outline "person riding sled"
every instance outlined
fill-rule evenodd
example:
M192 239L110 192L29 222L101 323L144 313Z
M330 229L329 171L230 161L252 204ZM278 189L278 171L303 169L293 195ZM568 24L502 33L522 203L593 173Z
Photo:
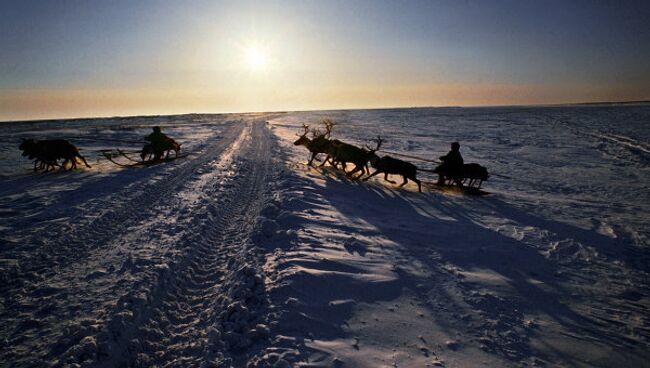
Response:
M158 161L162 160L163 155L167 148L168 144L167 142L171 139L161 131L160 127L155 126L152 133L145 137L145 140L149 142L143 148L143 152L149 151L153 151L154 157L154 161Z
M453 142L451 145L451 149L446 155L439 158L442 163L433 171L439 175L437 183L439 185L443 185L448 178L455 181L458 185L462 187L462 182L460 178L462 174L462 170L464 162L462 156L459 151L461 145L457 142Z

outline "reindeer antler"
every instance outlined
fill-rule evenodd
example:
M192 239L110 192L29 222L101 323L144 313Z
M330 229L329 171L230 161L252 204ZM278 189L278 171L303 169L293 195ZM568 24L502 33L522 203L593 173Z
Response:
M297 136L303 137L307 135L309 131L309 126L303 123L302 126L302 127L304 130L303 134L300 134L296 133Z
M326 131L325 136L328 138L330 138L333 128L336 124L336 123L328 119L327 119L322 122L325 126Z
M372 152L375 152L379 150L383 141L379 135L378 134L377 139L372 139L373 142L376 142L376 148L371 148L367 145L365 145L368 150Z
M312 138L315 138L320 136L324 136L320 129L316 128L311 128Z

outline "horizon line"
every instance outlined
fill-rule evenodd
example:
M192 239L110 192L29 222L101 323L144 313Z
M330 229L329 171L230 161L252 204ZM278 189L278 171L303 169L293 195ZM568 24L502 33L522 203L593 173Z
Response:
M152 117L182 116L185 115L214 115L247 114L299 113L304 112L333 111L374 110L416 109L432 109L455 108L514 108L537 107L554 107L587 106L618 105L623 105L650 104L650 99L644 100L605 101L583 102L575 102L555 103L539 104L485 105L457 105L435 106L431 105L413 106L362 107L354 108L287 110L263 111L235 111L213 112L192 112L165 114L122 115L104 116L60 117L37 119L13 120L6 120L0 121L0 124L9 123L19 123L42 122L68 120L72 121L81 120L102 119Z

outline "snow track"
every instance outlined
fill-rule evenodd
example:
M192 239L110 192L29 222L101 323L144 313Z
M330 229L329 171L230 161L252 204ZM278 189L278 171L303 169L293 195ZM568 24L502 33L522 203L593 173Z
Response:
M627 137L619 135L611 134L594 134L595 137L610 141L627 147L631 149L635 149L643 152L650 155L650 146L644 143L634 139Z
M260 209L268 193L265 189L272 159L270 134L261 121L228 124L219 139L211 141L197 157L166 167L139 170L129 185L117 193L80 204L71 218L46 222L40 228L28 227L12 235L27 245L6 249L2 258L17 260L3 277L0 327L2 331L1 360L14 362L18 366L54 365L111 366L197 366L204 362L222 363L238 357L239 350L268 334L263 313L231 322L233 310L252 312L265 306L264 281L256 270L259 260L249 241ZM30 253L40 253L27 262L20 258ZM52 233L49 238L42 236L42 232Z
M619 108L523 108L359 110L257 114L192 115L7 124L6 137L0 139L0 284L0 367L377 367L381 366L508 367L570 366L582 367L645 366L650 359L649 210L649 151L648 106ZM377 133L384 137L387 151L437 158L453 139L461 141L466 162L480 162L497 174L487 184L492 195L478 198L417 191L413 183L398 189L379 178L364 182L351 180L332 169L303 166L307 151L292 144L303 122L314 124L325 118L341 121L335 137L361 145ZM129 150L156 124L183 144L187 158L149 167L123 169L102 161L90 161L94 168L35 175L16 149L21 137L69 138L90 154L120 141Z

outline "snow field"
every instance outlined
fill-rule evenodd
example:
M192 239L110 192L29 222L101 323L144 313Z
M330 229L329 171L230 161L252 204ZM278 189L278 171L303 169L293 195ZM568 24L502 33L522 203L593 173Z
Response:
M120 172L106 185L125 186L103 198L91 198L81 203L79 211L60 205L70 227L62 230L59 221L38 221L35 227L13 232L16 246L5 250L3 257L20 259L4 276L2 321L4 330L3 359L19 366L43 365L62 366L240 365L251 345L268 337L269 329L262 309L266 306L264 276L257 271L263 259L248 240L258 213L269 194L267 186L268 177L272 172L269 135L263 123L251 120L216 124L219 139L208 141L193 158L157 168L137 170L141 176L129 183L131 172ZM37 245L41 246L40 259L22 256ZM51 242L52 252L46 255L41 253L45 242ZM43 231L52 231L50 238L43 238Z
M28 162L0 166L0 361L14 366L307 367L523 367L550 366L601 367L647 365L650 340L648 269L648 147L650 132L641 122L649 115L646 107L623 109L419 109L123 118L11 124L0 142L0 154L13 155L18 138L74 135L85 154L117 144L103 140L137 141L156 124L179 140L190 155L185 159L146 168L126 170L92 160L93 169L32 175ZM292 144L303 121L315 125L322 117L339 121L333 137L361 145L380 133L388 151L433 158L445 153L450 141L459 140L466 161L482 163L495 175L485 184L489 197L467 197L424 189L421 195L413 183L400 190L378 177L367 182L353 181L333 169L306 168L307 150ZM611 123L624 118L627 125ZM423 172L420 179L434 180Z
M580 165L600 173L607 171L606 164L585 154L590 150L602 150L600 143L576 141L573 147L563 134L583 134L584 128L575 133L560 123L557 132L547 131L534 142L538 152L528 143L513 143L527 137L516 134L496 138L527 153L501 161L500 146L489 146L465 126L450 127L430 125L404 131L397 116L415 114L411 110L371 112L351 111L289 114L269 121L287 153L287 165L293 172L284 210L292 214L276 231L295 234L295 238L282 242L273 259L277 287L271 290L271 299L277 305L284 303L280 333L289 336L284 346L302 353L292 362L301 366L586 366L643 366L647 358L649 335L647 265L647 209L624 193L614 192L621 182L608 177L593 177L592 187L607 191L609 203L605 204L591 189L565 190L582 184L584 177L558 176L543 186L527 181L543 175L548 166L575 170L566 165ZM527 167L533 172L519 178L493 178L486 186L494 194L481 198L452 196L433 192L418 195L413 184L400 191L379 179L365 183L350 181L335 170L306 168L307 149L291 145L303 121L314 125L325 116L341 122L333 137L361 145L378 130L388 140L387 150L436 157L426 147L446 135L447 142L459 136L465 147L466 161L480 161L472 156L481 154L511 167L515 173ZM626 170L640 177L649 173L635 157L620 151L614 161L630 160ZM479 117L487 121L498 120L491 129L516 132L516 124L495 113ZM572 151L573 164L557 155L565 144ZM643 182L633 181L628 191L643 196ZM539 162L539 170L524 160L538 160L537 154L551 158ZM506 173L500 164L485 164L495 172ZM632 208L620 212L617 207L629 202ZM540 128L548 111L541 111Z

